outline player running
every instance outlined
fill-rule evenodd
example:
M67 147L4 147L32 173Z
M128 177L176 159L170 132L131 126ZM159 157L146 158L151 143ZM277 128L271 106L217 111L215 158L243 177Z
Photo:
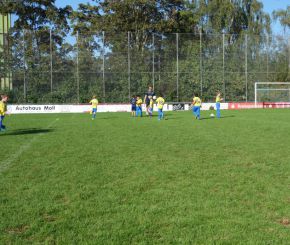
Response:
M0 132L4 132L6 129L6 128L3 124L3 123L7 109L7 104L8 96L6 95L1 95L0 108Z
M221 94L218 90L216 97L216 114L217 118L220 118L221 117L220 106L221 101L223 101L223 98L221 98Z
M158 111L158 120L164 119L163 107L165 102L165 101L162 95L159 95L161 96L156 99L156 100Z
M195 118L199 120L200 118L200 112L201 104L201 100L198 96L197 94L194 94L193 100L192 104L193 106L192 110L195 117Z
M96 117L97 107L99 102L98 101L96 98L95 94L90 102L88 102L92 105L92 109L91 111L92 115L92 119L93 121Z

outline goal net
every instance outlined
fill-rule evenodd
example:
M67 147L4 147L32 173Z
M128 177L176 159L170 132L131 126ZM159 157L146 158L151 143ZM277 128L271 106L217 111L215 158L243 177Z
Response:
M256 82L255 85L255 102L256 106L259 105L259 107L268 108L290 108L290 82Z

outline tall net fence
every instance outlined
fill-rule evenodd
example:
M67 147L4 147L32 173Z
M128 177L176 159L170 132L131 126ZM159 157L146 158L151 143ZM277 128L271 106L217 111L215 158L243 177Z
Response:
M190 101L193 93L198 93L204 101L213 101L217 91L221 91L226 101L254 101L254 82L290 81L290 38L285 36L212 34L202 33L176 33L164 34L137 32L115 33L100 32L90 33L72 33L66 34L47 29L39 31L16 31L6 34L1 34L5 43L0 43L0 73L2 90L10 90L13 102L18 103L86 103L95 94L101 102L111 102L118 103L127 102L132 95L139 95L143 96L149 85L153 86L155 92L164 94L167 101Z

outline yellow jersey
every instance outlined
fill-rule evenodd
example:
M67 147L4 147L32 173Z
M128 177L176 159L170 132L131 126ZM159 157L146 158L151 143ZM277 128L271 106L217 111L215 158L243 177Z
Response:
M158 109L163 109L164 104L165 102L164 98L160 97L159 96L156 100L157 105Z
M220 96L216 96L216 103L220 103L221 101L221 97Z
M6 111L7 111L7 108L6 103L5 103L2 101L0 101L0 116L4 116Z
M199 107L201 106L201 99L198 97L194 97L193 100L193 105Z
M98 104L98 100L97 99L93 99L89 102L92 106L92 108L97 108Z
M150 101L149 107L152 108L153 108L153 107L154 102L152 98Z
M141 98L136 101L136 105L139 107L141 107L143 102Z

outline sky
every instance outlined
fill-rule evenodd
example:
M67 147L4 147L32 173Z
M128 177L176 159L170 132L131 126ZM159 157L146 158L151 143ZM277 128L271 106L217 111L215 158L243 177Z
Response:
M270 14L275 10L284 9L284 11L287 7L287 5L290 5L290 1L288 0L262 0L261 2L263 3L264 7L264 11ZM279 21L274 21L272 24L272 30L274 34L283 34L284 32L284 28L280 25Z

